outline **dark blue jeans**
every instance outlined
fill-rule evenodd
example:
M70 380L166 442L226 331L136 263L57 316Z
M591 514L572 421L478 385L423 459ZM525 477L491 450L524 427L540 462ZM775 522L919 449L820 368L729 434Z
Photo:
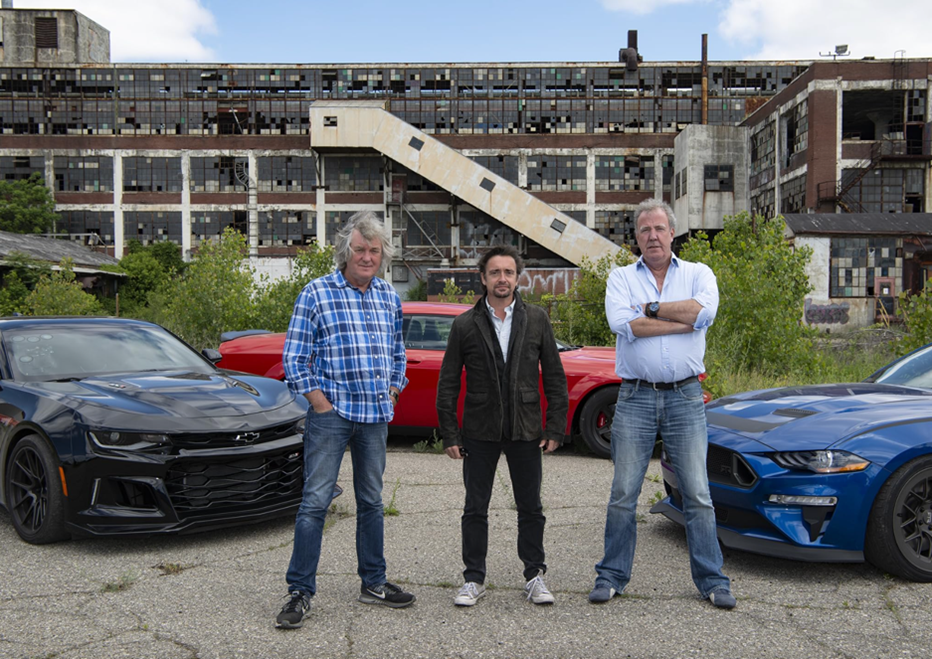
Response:
M463 465L466 498L462 522L462 551L465 568L463 573L465 582L484 583L486 574L486 560L488 549L488 510L495 479L496 468L502 453L506 456L517 510L518 530L518 555L524 564L525 581L534 578L541 571L545 571L543 537L545 522L540 495L542 476L542 452L537 441L476 441L463 438L463 445L468 452Z
M316 579L325 517L333 497L334 488L347 445L350 449L353 468L353 482L356 501L356 546L359 577L366 586L380 585L386 581L386 569L384 555L384 525L382 495L386 453L387 423L366 424L347 421L332 410L322 414L316 413L311 406L308 411L304 440L304 482L302 502L297 513L293 551L286 578L290 593L298 589L312 597L316 591Z

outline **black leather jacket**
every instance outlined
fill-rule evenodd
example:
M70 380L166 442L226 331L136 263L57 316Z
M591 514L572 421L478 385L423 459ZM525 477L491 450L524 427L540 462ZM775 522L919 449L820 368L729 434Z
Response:
M457 317L452 326L438 381L437 410L444 447L462 445L461 436L473 440L498 441L502 438L503 410L494 347L497 340L483 295L472 309ZM511 438L516 441L552 440L562 443L567 422L568 406L567 382L549 319L544 309L524 303L520 296L516 293L507 366L509 370L511 419ZM457 407L461 385L461 372L466 367L466 389L462 429L457 420ZM539 384L541 378L547 402L546 428L542 428L542 414Z

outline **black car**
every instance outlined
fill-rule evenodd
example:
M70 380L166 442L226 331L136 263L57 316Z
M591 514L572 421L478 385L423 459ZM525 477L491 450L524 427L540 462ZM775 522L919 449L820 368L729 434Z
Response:
M5 506L20 537L38 545L65 539L72 535L149 534L221 527L294 514L300 502L303 478L302 434L307 404L280 382L263 377L227 373L213 366L220 354L210 350L201 355L159 325L127 319L78 317L56 318L21 317L0 319L0 502Z

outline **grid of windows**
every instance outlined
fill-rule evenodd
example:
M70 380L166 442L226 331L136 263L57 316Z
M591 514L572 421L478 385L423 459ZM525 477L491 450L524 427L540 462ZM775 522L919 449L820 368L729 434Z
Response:
M597 156L595 166L595 185L597 191L654 191L654 156L646 156L630 155L628 156Z
M586 156L573 156L542 154L536 154L527 158L527 175L528 189L548 191L579 190L586 190Z
M673 193L674 161L674 156L670 154L661 156L662 178L662 191L665 193Z
M518 245L518 235L510 228L489 215L480 211L463 210L459 212L460 230L460 257L471 257L478 256L483 250L479 248L497 245Z
M750 136L750 143L751 151L750 155L751 165L750 173L752 177L766 171L773 169L775 162L775 131L774 122L771 121L766 123L756 132ZM752 183L752 187L756 187Z
M181 159L165 157L124 157L123 161L123 192L182 192L182 183Z
M397 163L392 164L394 175L401 175L405 176L405 190L410 191L444 191L441 187L429 180Z
M724 192L734 192L734 165L704 165L704 188L707 191Z
M410 215L405 213L406 225L405 244L413 246L429 246L432 240L437 247L449 246L452 242L450 223L450 211L413 211Z
M191 175L190 184L191 192L223 193L242 192L248 192L248 159L244 157L216 156L214 157L194 157L190 158Z
M113 159L109 156L54 156L54 169L56 185L56 190L62 192L113 192Z
M636 244L636 232L634 220L635 210L624 210L604 211L596 210L595 215L595 230L606 238L619 245L627 245L632 246Z
M330 156L325 159L324 168L324 183L328 191L381 191L384 187L384 172L382 158L377 156Z
M306 135L309 127L308 106L312 101L326 99L392 99L391 112L429 133L564 133L673 132L700 120L700 63L675 67L642 65L634 73L609 63L584 67L478 67L328 68L317 66L278 68L255 66L180 67L175 70L162 65L128 67L121 65L92 68L0 68L0 133L15 134L221 135L225 134ZM804 65L762 64L758 66L709 66L709 123L734 124L744 119L746 97L771 97L806 69Z
M181 212L153 211L126 211L124 215L124 234L127 240L136 239L144 245L148 245L157 242L170 241L180 245L182 241L181 224Z
M518 156L499 155L487 156L482 156L470 156L470 159L513 184L517 186L519 181L518 174Z
M0 179L9 181L16 180L23 180L27 179L34 173L38 173L44 175L45 160L43 156L2 156L0 159Z
M113 212L107 211L88 211L80 210L64 211L60 210L56 212L59 218L56 224L55 233L71 233L71 240L90 246L101 245L114 246L114 221Z
M902 255L902 239L887 237L847 237L831 239L830 274L830 294L831 298L842 297L862 297L875 295L875 282L877 278L890 278L895 282L902 281L903 260Z
M316 241L316 213L306 211L284 210L277 210L259 213L259 247L306 246Z
M314 190L317 184L315 159L311 157L275 156L258 158L258 192L310 192Z
M766 189L756 191L750 198L750 211L753 216L761 216L767 219L775 217L775 190L771 187Z
M786 153L788 158L794 154L801 152L807 149L808 145L808 99L805 99L790 110L784 117L786 136Z
M804 174L786 182L781 188L781 213L795 213L802 212L805 207L805 200L807 176Z
M918 212L922 210L924 194L924 174L922 169L878 168L867 173L857 184L847 191L842 201L854 212ZM847 187L847 183L860 174L860 170L848 169L842 171L842 188Z
M236 211L192 211L191 216L192 228L192 242L195 247L206 241L217 241L228 226L244 235L248 235L248 218L247 211Z

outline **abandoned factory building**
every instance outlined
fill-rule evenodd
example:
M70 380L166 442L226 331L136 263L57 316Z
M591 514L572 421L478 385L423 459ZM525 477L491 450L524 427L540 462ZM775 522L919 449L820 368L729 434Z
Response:
M390 224L398 249L387 275L401 291L426 276L427 269L470 267L490 244L515 244L543 283L547 269L564 274L582 262L634 244L632 211L643 198L662 197L676 210L678 237L721 229L723 217L745 211L766 216L824 214L827 223L869 213L864 233L822 232L828 254L863 250L864 269L884 235L903 236L898 220L911 213L924 227L932 210L929 94L932 60L907 58L798 61L709 61L707 37L697 35L697 62L652 61L639 47L633 30L615 60L595 62L420 64L130 64L109 62L109 32L76 11L1 9L0 15L0 176L10 181L39 172L53 191L61 220L55 231L122 257L128 240L176 242L186 258L229 226L247 235L253 266L272 275L287 273L294 251L313 242L328 243L348 216L362 209L378 211ZM813 291L812 306L825 307L878 294L866 285L825 285ZM888 297L923 280L895 267L881 278ZM837 276L835 256L826 256L826 280Z

